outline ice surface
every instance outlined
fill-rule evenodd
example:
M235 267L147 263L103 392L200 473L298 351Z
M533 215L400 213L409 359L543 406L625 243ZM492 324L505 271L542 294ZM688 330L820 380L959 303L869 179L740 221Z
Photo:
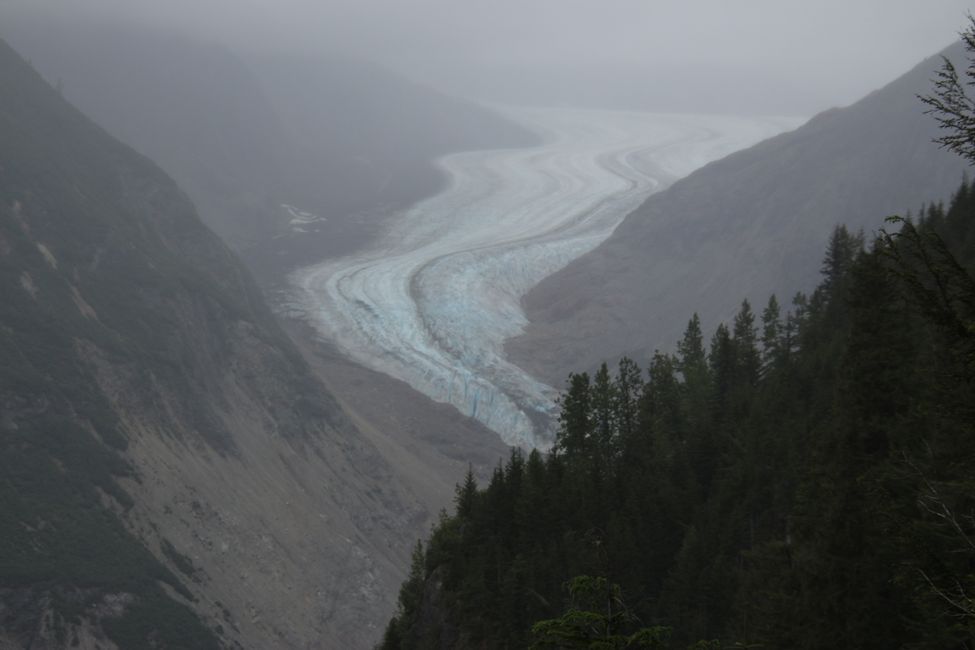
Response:
M301 269L289 277L294 290L294 305L323 335L356 361L405 381L435 400L449 403L493 429L510 445L547 447L552 441L557 390L536 380L503 358L503 341L521 332L526 322L519 302L532 286L605 240L620 221L650 195L704 164L799 124L787 118L753 118L704 115L671 115L568 109L511 109L508 116L545 136L545 144L531 149L476 151L450 155L438 161L450 181L442 192L393 217L389 231L370 249Z

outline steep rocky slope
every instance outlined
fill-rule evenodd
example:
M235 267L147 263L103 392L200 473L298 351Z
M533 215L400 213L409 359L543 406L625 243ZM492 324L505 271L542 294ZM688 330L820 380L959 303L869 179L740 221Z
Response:
M655 348L671 349L693 311L698 310L708 329L731 316L745 295L760 308L774 291L786 305L796 288L811 288L817 276L822 247L835 223L872 231L881 227L885 216L904 210L920 197L949 197L962 178L964 164L932 143L938 129L915 95L931 91L930 79L941 60L934 56L889 85L849 107L825 112L795 131L771 139L705 167L648 200L625 220L602 246L539 284L523 300L531 324L523 335L508 342L507 350L521 366L560 386L568 372L590 367L624 353L642 359Z
M157 166L112 138L73 108L7 45L0 41L0 508L0 647L194 647L241 646L249 648L369 647L391 605L414 539L430 519L436 495L415 494L375 445L380 433L362 434L321 383L270 314L252 280L233 254L201 223L186 196Z

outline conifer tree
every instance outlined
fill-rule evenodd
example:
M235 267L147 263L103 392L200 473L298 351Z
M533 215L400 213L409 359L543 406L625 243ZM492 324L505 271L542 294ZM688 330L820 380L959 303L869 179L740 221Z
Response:
M627 357L622 357L620 361L616 379L614 396L616 401L614 409L616 415L619 440L615 451L618 455L620 450L636 433L639 419L640 397L643 392L644 386L641 369L635 362Z
M478 494L478 488L472 465L469 464L465 479L463 484L457 486L454 499L456 510L457 517L467 518L471 517L473 513L475 504Z
M592 410L592 438L593 460L596 464L598 471L605 472L609 467L611 459L615 456L616 436L618 428L616 407L619 405L615 382L611 379L607 364L603 362L597 372L592 383L590 402Z
M590 400L591 393L589 377L585 372L570 375L568 382L569 388L560 401L561 412L559 416L559 427L555 443L556 450L564 455L569 463L577 463L587 460L592 430L592 416Z
M755 316L747 299L742 302L741 307L734 320L733 335L735 366L735 382L739 387L752 386L757 383L760 367L760 358L757 346L757 330L755 324Z
M975 50L975 18L970 13L968 25L961 35L969 58L968 64L965 68L965 81L961 79L953 63L948 58L943 58L943 65L936 78L934 94L920 97L921 101L929 107L927 113L932 114L945 134L935 141L975 164L975 101L968 94L966 87L975 83L975 69L971 66L972 54Z
M863 234L851 235L845 225L838 225L832 231L821 268L823 279L822 289L830 296L837 295L842 282L846 277L858 252L863 248Z
M781 320L781 309L774 292L770 297L766 306L762 313L762 374L766 374L769 369L781 361L783 344L783 326Z
M633 630L636 619L624 603L619 585L609 583L606 578L580 575L567 582L566 587L571 597L567 611L559 618L540 621L533 626L532 632L535 639L530 650L567 650L571 649L590 650L627 650L639 648L665 649L671 630L661 626L649 627Z
M703 337L700 319L696 312L689 321L682 338L678 345L677 355L679 362L678 368L683 374L686 381L690 380L689 376L697 374L706 364L706 357L703 342Z
M734 383L735 369L735 359L734 348L730 333L726 325L722 323L716 329L712 337L708 357L708 362L712 384L712 402L711 407L714 417L720 421L722 414L726 412L726 404L729 393Z

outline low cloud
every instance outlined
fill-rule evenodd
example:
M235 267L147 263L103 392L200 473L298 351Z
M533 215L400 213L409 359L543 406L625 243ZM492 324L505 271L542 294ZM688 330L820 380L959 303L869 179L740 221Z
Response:
M340 53L373 60L412 78L450 91L489 101L643 107L661 110L810 113L851 102L949 44L964 23L971 0L939 0L937 10L916 0L821 0L815 3L795 0L754 0L733 3L726 0L356 0L171 0L163 3L140 0L7 0L6 5L85 15L97 20L137 21L188 32L228 44L240 52Z

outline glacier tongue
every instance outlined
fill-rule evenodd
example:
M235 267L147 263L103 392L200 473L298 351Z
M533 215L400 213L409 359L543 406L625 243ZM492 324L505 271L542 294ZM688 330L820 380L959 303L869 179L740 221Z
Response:
M545 136L545 145L527 149L475 151L445 156L438 163L450 181L442 192L393 217L389 231L371 248L295 271L290 277L296 307L320 333L356 361L400 379L438 401L447 402L493 429L510 445L546 447L552 443L557 389L539 382L503 358L503 343L526 325L519 299L536 283L601 243L626 215L651 194L706 163L797 125L797 119L655 114L571 109L508 109L508 116Z

